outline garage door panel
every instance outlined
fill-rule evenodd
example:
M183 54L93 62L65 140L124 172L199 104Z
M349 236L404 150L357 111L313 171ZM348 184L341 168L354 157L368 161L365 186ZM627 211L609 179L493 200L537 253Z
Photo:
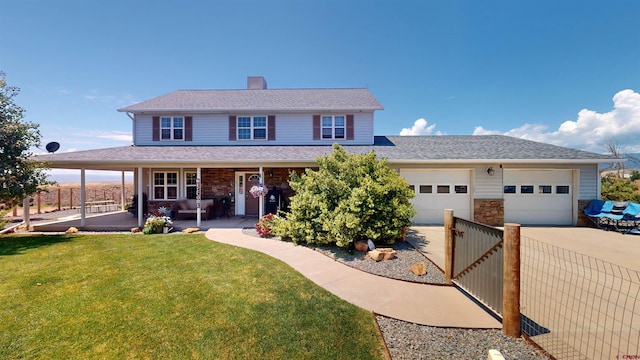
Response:
M573 182L573 170L504 170L504 186L516 193L504 193L505 222L535 225L571 225L573 221L573 200L572 196ZM531 192L531 188L524 190L523 186L533 186L533 193L521 193L527 190ZM559 193L560 190L568 190L567 193Z
M417 214L412 220L416 224L442 224L444 216L444 209L452 208L457 216L466 218L470 218L471 211L470 192L470 186L471 172L468 170L435 170L413 169L400 169L400 175L404 177L410 185L414 186L416 195L411 201ZM438 193L438 185L444 186L448 186L449 193ZM466 193L456 193L455 190L458 185L466 186ZM424 188L425 191L429 190L432 192L421 193L420 185L430 186L430 189Z

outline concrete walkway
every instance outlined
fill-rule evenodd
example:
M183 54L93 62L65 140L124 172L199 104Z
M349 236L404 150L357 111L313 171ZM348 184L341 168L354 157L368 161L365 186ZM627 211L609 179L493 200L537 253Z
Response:
M482 328L501 328L501 324L454 287L418 284L385 278L367 273L344 265L308 248L277 240L257 238L243 234L240 229L213 229L206 231L206 238L222 243L259 251L285 262L315 283L348 302L381 315L419 324L443 327Z

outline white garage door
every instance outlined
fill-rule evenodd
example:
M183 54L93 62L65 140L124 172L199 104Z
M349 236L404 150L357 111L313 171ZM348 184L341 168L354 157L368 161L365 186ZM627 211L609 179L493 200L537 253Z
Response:
M573 221L573 172L569 170L504 170L504 210L505 222L533 225L571 225Z
M470 185L471 173L469 170L434 170L412 169L401 169L400 173L414 190L416 196L411 201L417 214L412 220L415 224L442 224L444 220L444 209L454 209L455 216L469 219L471 215L471 189Z

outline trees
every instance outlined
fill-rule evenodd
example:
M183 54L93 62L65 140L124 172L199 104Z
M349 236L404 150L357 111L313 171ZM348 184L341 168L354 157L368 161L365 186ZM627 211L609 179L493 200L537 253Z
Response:
M619 178L612 174L601 178L601 195L603 200L626 201L640 202L640 193L635 183L628 180L630 179Z
M377 160L375 152L361 155L348 154L341 146L334 144L332 154L317 159L318 171L307 169L301 176L292 172L290 186L297 194L291 198L290 212L274 220L272 230L274 234L292 239L296 243L301 242L321 244L335 243L339 246L347 246L356 240L371 239L378 242L391 243L402 236L402 228L408 227L415 213L412 205L407 201L415 195L405 180L394 170L389 167L386 160Z
M44 164L30 159L33 154L29 149L40 144L40 135L37 124L23 121L24 110L15 104L13 99L18 93L20 89L6 84L4 72L0 72L0 201L8 207L13 207L27 196L36 193L41 185L48 184L45 171Z
M625 160L628 160L636 162L640 161L638 158L624 151L623 147L618 142L613 139L609 139L605 145L607 150L606 149L606 154L614 158L614 161L608 164L606 168L602 171L609 171L615 174L615 176L619 178L623 178L625 173L626 167Z

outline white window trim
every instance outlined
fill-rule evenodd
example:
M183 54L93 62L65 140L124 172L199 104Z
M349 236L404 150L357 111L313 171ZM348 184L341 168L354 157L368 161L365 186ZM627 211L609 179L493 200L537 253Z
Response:
M256 115L252 116L248 115L240 115L236 117L236 139L239 141L261 141L268 140L269 135L268 132L269 120L268 116L262 115ZM241 129L239 125L240 118L250 118L250 139L241 139L239 134ZM265 138L257 139L254 138L254 129L265 129ZM258 127L254 126L254 119L260 117L265 118L265 126ZM242 127L242 129L247 129L247 127Z
M185 141L185 126L186 118L183 116L160 116L159 132L159 137L160 141ZM162 124L162 118L170 118L171 120L169 128L163 127ZM174 139L174 130L181 129L182 131L182 139ZM170 139L163 139L162 134L163 129L170 129ZM181 117L182 121L182 128L176 127L174 129L174 120Z
M152 188L153 200L176 200L180 197L178 192L180 188L179 180L179 176L180 172L178 171L154 171L152 174L151 184ZM156 198L155 187L164 187L164 198ZM155 180L156 174L163 174L164 180L164 185L156 185ZM169 187L176 187L176 198L167 198L168 192ZM167 175L168 173L176 174L176 184L168 184L168 179Z
M195 171L187 170L189 171L184 171L183 176L183 182L184 198L188 198L187 194L188 194L187 188L191 187L195 188L197 192L197 172ZM188 184L187 177L188 174L194 174L196 178L196 183L191 185L192 184Z
M347 140L347 116L339 114L337 115L320 115L320 136L321 140ZM344 126L335 126L335 117L344 117ZM323 126L322 121L324 117L331 117L331 122L332 122L331 126ZM339 138L336 138L335 133L336 128L340 128L344 129L343 137ZM327 128L331 128L331 138L325 138L322 131Z

